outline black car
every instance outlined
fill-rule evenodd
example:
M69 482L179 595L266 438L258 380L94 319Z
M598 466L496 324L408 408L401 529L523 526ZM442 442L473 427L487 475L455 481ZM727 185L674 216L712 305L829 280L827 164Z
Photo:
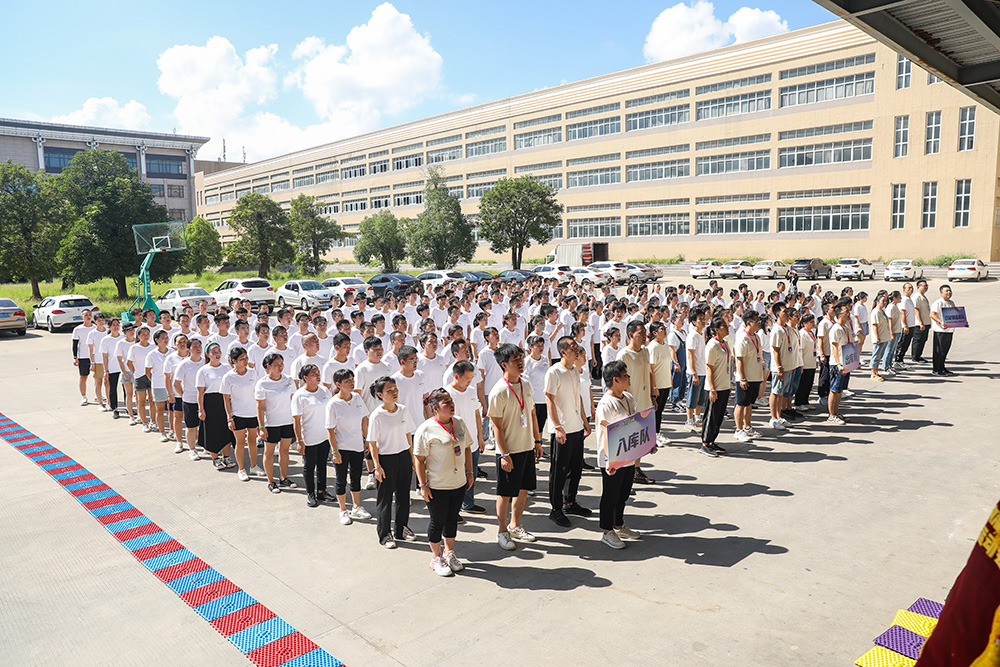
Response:
M462 274L468 283L473 284L471 283L487 282L493 279L493 275L487 272L477 271L463 271Z
M516 281L516 282L520 283L537 276L532 272L524 270L512 270L514 269L504 271L497 275L496 279L502 282Z
M379 274L369 279L368 283L372 297L381 297L391 294L398 297L406 295L411 289L416 289L419 293L422 289L422 283L414 277L407 274L397 273Z
M819 258L805 258L794 261L789 270L789 275L801 278L817 279L823 277L830 279L833 275L833 268L823 260Z

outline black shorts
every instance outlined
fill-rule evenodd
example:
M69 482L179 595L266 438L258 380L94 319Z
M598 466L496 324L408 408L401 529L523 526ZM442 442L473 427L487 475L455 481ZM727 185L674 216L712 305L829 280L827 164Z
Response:
M518 496L521 491L534 491L536 487L536 470L535 453L532 449L524 452L516 453L510 455L513 467L510 473L503 470L501 463L502 456L497 455L497 476L496 495L501 497L514 498Z
M144 375L140 375L135 378L135 392L142 392L147 391L151 389L151 383L150 378Z
M183 412L183 400L179 397L175 397L173 402L168 403L168 410L171 412Z
M288 425L276 426L270 426L266 427L266 442L271 443L277 443L282 439L294 439L295 437L293 425L289 424Z
M198 414L199 411L197 403L191 403L183 402L183 414L184 426L187 428L198 428L201 424Z
M259 425L257 417L242 417L233 415L233 420L236 431L241 431L247 429L257 429Z
M743 407L751 406L759 395L761 382L747 382L747 390L743 390L740 383L736 381L736 405Z
M78 368L80 377L86 377L90 374L91 370L91 360L87 359L80 358L78 361Z

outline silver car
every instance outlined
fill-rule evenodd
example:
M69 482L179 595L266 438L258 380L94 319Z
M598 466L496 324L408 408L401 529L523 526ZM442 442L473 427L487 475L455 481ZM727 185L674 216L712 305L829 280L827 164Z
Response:
M304 311L316 306L330 308L333 294L329 289L315 280L293 280L285 283L276 291L278 307L288 306L297 307Z
M156 304L161 311L168 311L175 320L182 313L184 308L190 306L197 312L199 304L203 301L208 302L208 312L214 313L217 306L217 300L204 289L199 287L187 287L168 290Z
M0 298L0 331L12 331L19 336L25 336L27 329L27 320L25 311L21 308L12 300L8 298Z

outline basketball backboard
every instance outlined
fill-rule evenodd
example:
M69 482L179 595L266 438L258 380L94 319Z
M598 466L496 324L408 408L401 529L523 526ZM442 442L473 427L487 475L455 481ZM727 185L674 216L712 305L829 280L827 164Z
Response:
M177 251L186 249L185 223L181 221L134 225L133 230L137 254L142 255L158 252L166 252Z

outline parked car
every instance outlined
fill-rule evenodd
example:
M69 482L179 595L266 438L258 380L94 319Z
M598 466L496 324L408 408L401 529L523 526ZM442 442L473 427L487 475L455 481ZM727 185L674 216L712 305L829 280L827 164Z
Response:
M0 331L12 331L19 336L25 336L27 329L27 319L25 311L21 308L12 300L8 298L0 298Z
M486 282L493 280L495 276L487 272L479 271L463 271L462 274L467 282L471 284L473 283Z
M54 333L57 329L81 323L83 318L82 314L84 310L90 310L94 315L100 311L87 296L75 294L47 297L34 307L33 318L33 325L37 330L44 325L50 333Z
M501 282L505 282L514 281L520 283L537 276L538 275L530 271L520 269L516 270L515 269L503 271L494 278Z
M321 307L330 308L333 294L331 290L315 280L294 280L285 282L277 291L277 301L279 308L288 305L299 308L304 311L314 307Z
M856 279L863 280L867 278L874 281L876 271L874 266L866 258L843 258L834 266L834 273L836 280L847 279Z
M443 284L447 282L460 283L465 281L465 277L461 272L454 270L435 270L424 272L416 277L423 285L431 287Z
M949 267L947 271L947 281L960 280L974 280L978 281L988 278L988 267L981 260L975 259L961 259L953 262Z
M223 281L211 294L219 304L228 306L232 297L250 301L252 305L266 304L273 307L275 303L275 293L273 288L267 280L262 278L236 278Z
M341 278L330 278L323 281L322 284L335 295L339 296L343 301L348 293L353 293L355 297L367 296L368 292L368 284L359 278L351 277L345 277Z
M749 261L743 260L731 260L723 264L720 270L720 275L724 277L734 277L742 280L747 275L752 275L753 271L753 266Z
M398 297L406 295L411 289L415 289L418 293L422 291L422 283L414 277L407 274L399 273L391 273L389 274L379 274L369 279L368 283L370 295L375 298L391 294Z
M573 269L572 272L578 284L583 284L586 282L592 283L597 286L602 286L606 284L613 285L614 281L610 274L590 267L579 267Z
M888 281L897 280L915 280L923 277L923 268L910 259L897 259L890 262L886 265L883 274L884 280Z
M157 306L160 310L169 312L175 320L182 313L184 308L189 306L197 310L200 303L204 301L208 302L208 312L214 313L217 306L217 300L201 287L191 287L189 288L177 288L168 290L157 302Z
M623 284L629 281L629 272L623 262L601 261L587 265L591 268L609 273L615 281L616 284Z
M626 263L624 265L628 273L628 282L648 283L656 281L656 270L645 265Z
M833 268L820 258L804 258L795 260L789 269L789 275L803 278L818 279L822 277L828 279L833 276Z
M788 274L788 268L781 260L764 260L758 262L753 266L752 275L756 278L769 278L773 279L782 278L787 278Z
M661 266L649 263L645 263L637 265L651 269L653 272L653 281L656 282L662 279L664 275L663 270Z
M550 279L554 278L558 280L560 284L566 283L572 275L572 270L568 265L556 264L545 264L534 267L533 272L538 277L544 279Z
M693 278L703 277L711 279L716 278L721 276L722 263L715 260L703 260L695 263L690 270L690 277Z

